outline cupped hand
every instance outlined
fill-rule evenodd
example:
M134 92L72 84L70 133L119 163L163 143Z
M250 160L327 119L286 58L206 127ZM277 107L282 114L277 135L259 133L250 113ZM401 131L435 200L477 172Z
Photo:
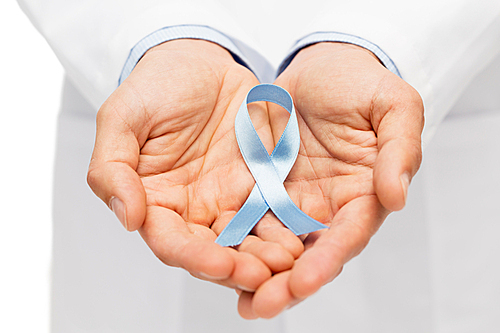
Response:
M258 81L252 72L236 63L228 51L217 45L206 41L185 39L168 42L155 47L147 52L130 75L102 106L97 117L97 133L95 146L88 174L88 182L93 190L115 213L128 231L138 230L145 241L159 259L169 266L182 267L197 277L242 290L253 291L274 273L289 269L303 249L303 244L274 218L268 215L253 236L248 236L238 249L224 248L213 242L217 236L241 207L255 183L240 154L234 132L234 118L246 94ZM272 150L275 141L270 133L267 104L254 102L249 108L254 125L267 149Z
M301 50L275 83L290 91L296 105L301 135L301 146L298 158L285 183L288 192L296 204L307 214L331 227L309 235L304 241L305 251L296 261L292 269L278 273L261 285L255 293L244 292L240 294L239 311L244 318L272 317L316 292L322 286L335 278L347 262L362 251L390 212L402 209L405 204L409 182L419 168L421 157L421 134L423 127L423 106L420 96L411 86L385 68L371 52L353 45L338 43L319 43ZM288 116L269 104L269 115L274 133L280 134Z

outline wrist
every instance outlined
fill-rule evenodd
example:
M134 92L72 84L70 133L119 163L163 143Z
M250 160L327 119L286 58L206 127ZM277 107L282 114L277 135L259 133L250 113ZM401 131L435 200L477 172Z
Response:
M382 64L377 56L369 50L363 47L350 43L339 42L331 41L326 41L309 45L300 50L292 61L292 65L297 58L304 57L308 58L311 57L316 57L324 55L330 55L334 53L344 56L349 57L355 56L356 57L363 57L367 60L371 59L382 65Z
M209 62L216 63L232 64L236 63L230 52L226 49L218 44L210 41L199 39L192 39L187 38L183 39L177 39L164 42L149 49L139 61L139 63L145 59L152 57L172 55L173 54L180 55L184 54L195 55L199 58Z
M129 76L139 62L150 49L163 44L165 45L155 49L160 50L170 44L169 41L181 40L200 41L209 41L215 43L224 49L229 51L235 62L255 72L249 64L246 58L229 37L218 31L207 26L193 25L179 25L175 26L170 26L159 29L148 35L142 39L131 49L128 57L122 69L118 82L119 85ZM198 50L195 49L192 53L191 60L193 56L197 56Z
M319 42L303 48L298 52L288 66L280 75L277 80L277 84L283 84L291 89L290 93L294 96L295 89L300 86L317 85L328 85L331 80L336 80L343 83L357 73L365 72L371 75L374 70L379 70L386 69L375 55L367 49L353 44L338 42Z

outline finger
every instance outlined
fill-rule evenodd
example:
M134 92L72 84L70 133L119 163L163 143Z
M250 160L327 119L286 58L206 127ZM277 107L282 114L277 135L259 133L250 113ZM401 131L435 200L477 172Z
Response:
M252 270L254 271L259 270L267 280L269 274L292 268L294 261L294 256L289 251L279 244L271 241L263 241L258 237L249 234L237 248L238 252L251 254L254 257L259 259L259 265L255 261L254 264L258 266ZM219 234L229 222L235 214L234 212L228 212L224 214L221 214L211 227L215 234ZM251 286L246 285L247 291L254 291L263 280L259 278L260 282ZM266 272L263 271L260 263L263 263L267 268ZM245 282L239 281L240 287L245 285ZM228 282L234 284L238 282ZM282 224L280 228L284 228ZM303 246L301 242L299 246Z
M282 224L273 214L268 212L264 216L257 224L252 231L257 237L265 241L265 246L275 254L276 258L271 258L271 255L267 255L262 249L263 244L251 248L252 254L256 255L259 253L258 257L262 260L269 263L274 266L273 271L281 266L287 266L289 262L288 256L283 254L279 248L272 245L274 243L281 245L281 247L291 254L294 259L298 258L303 251L304 248L301 240L291 231ZM237 212L227 212L220 215L214 223L213 223L211 228L217 235L221 233ZM250 238L251 244L256 238ZM242 250L239 246L237 250Z
M267 266L266 264L252 254L243 252L239 252L231 248L223 248L232 256L235 263L234 269L230 277L224 281L224 285L242 290L248 292L256 291L258 287L272 276L271 270Z
M140 178L136 172L139 156L140 148L137 135L132 129L144 127L140 119L136 120L131 118L126 121L119 103L114 103L111 99L103 105L97 116L97 129L95 145L87 177L88 184L97 196L111 208L125 228L130 231L137 230L143 223L146 211L146 194Z
M291 254L294 258L298 258L302 253L304 249L302 241L290 230L283 225L273 214L268 212L258 223L254 228L252 232L261 239L267 242L273 242L279 244Z
M252 300L254 293L247 292L243 292L239 294L238 305L238 311L241 317L245 319L257 319L258 315L253 311L252 304Z
M341 271L344 264L363 250L372 236L376 232L388 213L381 205L375 195L357 198L343 206L334 217L330 229L322 233L320 237L315 240L314 244L297 259L291 271L289 285L293 296L301 299L309 296L316 292L320 287L334 279Z
M238 245L237 251L249 253L260 259L263 263L267 265L273 273L275 273L290 269L294 263L294 258L292 254L279 244L274 242L264 241L257 237L249 234L245 239L239 247Z
M421 144L421 137L424 121L422 100L416 91L407 85L400 89L402 95L401 100L392 101L388 112L384 114L376 130L378 138L379 153L374 168L374 187L381 203L388 209L393 211L402 209L405 205L409 183L419 168L422 159ZM386 104L380 107L388 107Z
M254 292L260 285L271 277L271 271L263 262L256 257L248 253L239 252L232 248L224 248L227 253L232 256L235 264L234 269L232 272L231 276L226 279L219 279L202 274L195 274L191 272L192 275L203 280L209 281L214 283L234 289L239 295L243 292Z
M254 295L251 301L253 312L260 317L269 319L275 317L290 305L296 303L296 298L293 296L289 287L289 280L291 271L286 271L275 275L270 279L261 285Z
M191 233L187 225L180 215L173 211L162 207L153 206L149 206L146 219L143 225L139 230L140 234L151 249L160 260L169 266L180 267L185 269L192 274L206 279L215 280L222 280L230 278L236 265L234 255L227 250L231 249L224 248L213 242L213 239L206 239Z

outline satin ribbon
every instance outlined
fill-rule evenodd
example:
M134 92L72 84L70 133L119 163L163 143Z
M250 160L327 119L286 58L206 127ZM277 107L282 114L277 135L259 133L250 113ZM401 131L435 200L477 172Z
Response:
M225 246L234 246L240 244L269 208L282 223L297 235L307 234L327 227L308 216L297 207L289 197L283 184L297 157L300 145L300 137L297 119L292 99L288 92L281 87L269 84L262 84L254 87L249 91L236 116L235 123L235 132L238 144L244 160L256 183L245 203L217 238L216 243ZM258 101L266 101L280 105L290 113L290 117L282 135L271 155L268 154L257 133L251 121L246 104Z

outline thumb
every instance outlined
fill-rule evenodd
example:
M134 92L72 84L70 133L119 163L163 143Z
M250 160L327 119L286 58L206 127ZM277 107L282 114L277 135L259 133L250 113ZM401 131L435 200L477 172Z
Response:
M145 128L136 111L135 115L130 108L120 108L108 101L101 108L97 116L97 125L95 145L87 177L87 181L94 193L110 207L127 230L133 231L142 226L146 215L146 194L140 178L136 171L139 159L140 149L140 144L138 140L138 133L135 129Z
M421 142L421 135L424 123L423 112L423 103L417 92L411 89L409 94L391 106L383 116L376 131L377 131L379 153L374 168L374 185L375 191L380 201L385 208L392 211L400 210L405 206L408 188L412 178L418 170L422 159Z

